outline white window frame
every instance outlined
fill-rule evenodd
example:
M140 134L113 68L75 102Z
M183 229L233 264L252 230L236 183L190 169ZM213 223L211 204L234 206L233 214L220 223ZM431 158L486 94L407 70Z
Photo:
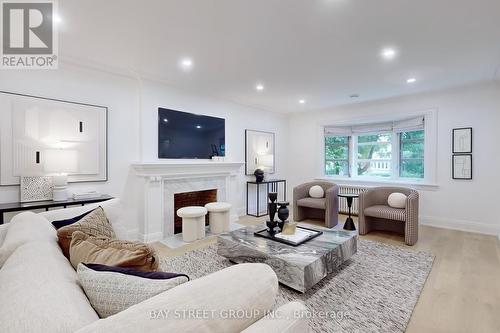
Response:
M391 112L372 117L339 119L335 117L328 119L324 119L322 123L318 123L318 135L321 139L322 144L319 152L318 169L321 175L315 179L322 180L335 181L340 184L366 185L370 186L401 185L413 186L414 188L426 190L436 190L439 186L437 182L437 143L438 135L437 131L438 109L429 109L424 111L408 112L405 113L400 110L391 110ZM359 177L355 174L357 171L356 163L357 153L352 154L350 160L350 176L325 176L324 142L325 128L334 124L337 126L348 126L354 124L366 124L389 121L396 121L420 116L423 116L425 121L424 136L424 178L417 178L399 177L399 133L393 133L397 137L392 140L392 160L398 162L393 165L393 177L373 177L363 176ZM350 141L349 152L354 152L357 146L357 135L353 135ZM400 118L394 118L394 114L401 114Z

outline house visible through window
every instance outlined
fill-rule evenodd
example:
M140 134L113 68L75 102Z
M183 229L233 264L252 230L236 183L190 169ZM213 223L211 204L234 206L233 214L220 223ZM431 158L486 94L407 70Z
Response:
M405 179L424 179L424 147L425 133L423 117L399 121L369 125L337 127L325 127L325 176L338 176L358 178Z

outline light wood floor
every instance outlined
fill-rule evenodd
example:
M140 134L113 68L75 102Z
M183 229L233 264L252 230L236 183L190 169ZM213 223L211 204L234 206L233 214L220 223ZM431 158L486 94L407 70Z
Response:
M405 246L403 237L394 234L379 232L374 232L360 238L372 240L404 247L410 250L430 252L436 256L433 267L415 308L406 332L411 333L433 332L480 333L500 332L500 247L497 237L464 232L452 230L421 226L418 243L414 247ZM206 245L215 242L215 238L210 238L175 249L170 249L160 243L156 243L156 248L161 256L174 256ZM242 217L239 222L246 225L262 223L265 218ZM346 217L340 216L338 228L342 226ZM312 224L320 224L315 221L305 221Z

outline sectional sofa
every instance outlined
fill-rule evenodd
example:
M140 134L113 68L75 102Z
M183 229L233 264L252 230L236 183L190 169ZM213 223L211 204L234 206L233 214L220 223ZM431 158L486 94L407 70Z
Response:
M39 213L27 212L16 215L10 223L0 226L0 332L65 332L120 332L228 332L308 332L308 326L304 314L306 310L302 303L291 302L273 311L278 290L277 277L268 265L260 264L244 264L236 265L207 276L185 283L104 319L100 319L90 304L77 279L77 274L58 246L56 232L51 225L51 221L75 216L94 208L99 204ZM120 225L120 204L117 199L100 204L104 209L118 236L125 234ZM167 313L184 313L183 316L166 316ZM185 315L187 310L193 315Z

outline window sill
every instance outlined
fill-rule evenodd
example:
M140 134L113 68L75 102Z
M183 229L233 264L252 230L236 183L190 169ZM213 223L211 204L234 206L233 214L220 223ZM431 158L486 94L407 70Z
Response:
M362 186L360 185L375 186L386 186L390 185L403 186L409 186L418 190L425 190L434 191L440 188L438 184L430 183L424 181L412 180L399 180L389 179L385 180L371 179L353 178L343 177L323 176L321 177L317 177L316 180L320 180L329 181L335 182L340 185L355 185Z

